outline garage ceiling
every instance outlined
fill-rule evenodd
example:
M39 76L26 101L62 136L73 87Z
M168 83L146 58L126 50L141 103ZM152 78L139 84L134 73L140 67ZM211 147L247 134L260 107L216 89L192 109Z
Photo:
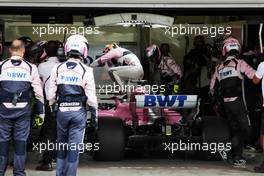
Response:
M230 8L239 7L244 8L255 7L264 7L264 0L254 0L254 2L251 0L202 0L204 1L198 0L143 0L114 0L108 1L110 0L74 0L76 1L70 0L59 0L55 1L51 0L0 0L0 6L11 7L69 7L83 7L112 8L169 8L182 8L180 7L189 8L197 7L202 8L210 7L215 8Z

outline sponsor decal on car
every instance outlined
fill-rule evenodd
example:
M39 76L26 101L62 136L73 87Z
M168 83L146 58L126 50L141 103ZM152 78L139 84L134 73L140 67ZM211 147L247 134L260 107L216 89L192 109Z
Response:
M137 95L136 98L136 106L139 107L143 107L154 108L158 107L163 108L192 108L196 107L197 103L197 95L170 95L166 96L158 95Z

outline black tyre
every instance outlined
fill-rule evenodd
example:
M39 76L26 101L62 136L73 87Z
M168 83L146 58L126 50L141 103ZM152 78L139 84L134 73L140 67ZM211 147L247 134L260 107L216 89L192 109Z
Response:
M206 116L208 117L203 117L201 121L201 143L203 146L203 143L209 146L210 150L206 151L202 150L198 152L197 153L199 159L206 160L220 160L222 159L220 155L217 151L217 149L221 144L221 148L224 146L231 147L229 144L227 145L228 142L230 142L230 131L227 123L226 120L220 117L210 116Z
M96 140L99 144L99 150L95 151L94 152L93 158L98 161L118 161L123 159L124 158L125 148L125 131L123 122L121 119L110 117L102 117L104 118L99 118L98 123L98 127Z

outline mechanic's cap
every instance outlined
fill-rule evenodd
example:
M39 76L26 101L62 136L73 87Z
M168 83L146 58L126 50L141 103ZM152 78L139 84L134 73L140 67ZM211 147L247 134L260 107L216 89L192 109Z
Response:
M21 37L17 39L20 40L24 42L26 44L32 43L33 41L30 37L24 36Z

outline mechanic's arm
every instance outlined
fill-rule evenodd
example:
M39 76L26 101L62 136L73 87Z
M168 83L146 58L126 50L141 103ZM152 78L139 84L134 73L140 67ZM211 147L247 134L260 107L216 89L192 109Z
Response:
M93 70L92 68L88 68L90 69L86 71L86 74L84 78L84 85L85 95L86 95L88 99L87 100L87 104L91 107L92 107L96 110L98 107L98 105L96 93L96 89Z
M254 77L253 78L253 82L254 84L258 84L263 77L264 75L264 62L261 62L258 67L256 72L255 73Z
M40 79L37 67L34 64L32 67L32 73L31 84L33 88L34 94L37 100L36 104L38 111L38 113L42 116L40 117L44 118L45 111L44 104L44 99L43 92L42 83Z
M254 76L256 71L251 67L243 60L240 60L240 65L239 63L240 68L240 72L245 74L249 79L253 79Z
M253 78L253 83L255 84L259 84L259 83L261 79L257 77L259 76L256 76L256 73Z
M120 50L116 49L113 49L111 50L107 53L103 55L99 58L92 62L93 63L89 65L92 67L96 67L102 65L106 62L111 60L113 58L118 58L122 57L122 53L123 54Z
M50 77L50 83L48 92L47 97L48 102L49 100L49 105L53 105L54 104L56 99L57 85L57 66L53 67Z

